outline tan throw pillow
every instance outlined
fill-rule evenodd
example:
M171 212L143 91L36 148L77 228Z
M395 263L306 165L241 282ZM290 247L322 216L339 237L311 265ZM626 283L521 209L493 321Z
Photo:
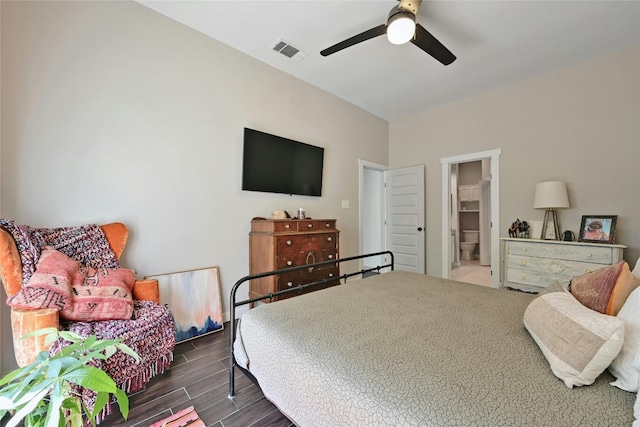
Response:
M640 284L640 280L632 274L627 263L623 261L618 263L572 279L570 283L570 292L585 306L601 313L616 316L633 290L637 288Z
M524 325L540 348L550 365L552 372L570 388L575 386L590 385L610 364L622 349L624 334L624 322L617 317L601 314L582 305L569 292L555 292L545 294L534 299L525 310Z

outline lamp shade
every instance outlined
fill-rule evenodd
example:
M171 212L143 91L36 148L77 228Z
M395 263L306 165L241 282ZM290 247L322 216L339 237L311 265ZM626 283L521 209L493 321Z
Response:
M565 182L555 181L548 181L536 184L534 204L534 208L538 209L563 208L570 208L567 189Z
M396 7L394 7L391 12L387 24L387 37L390 43L398 45L399 44L403 44L409 42L413 37L415 33L415 17L412 13L400 10Z

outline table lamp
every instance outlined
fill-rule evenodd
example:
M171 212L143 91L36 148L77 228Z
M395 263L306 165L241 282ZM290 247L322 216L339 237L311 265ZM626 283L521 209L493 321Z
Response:
M570 208L566 184L559 181L540 182L536 186L534 204L534 208L539 209L546 209L542 228L541 239L559 240L560 236L560 231L558 222L556 209L561 208ZM547 234L547 228L549 220L553 222L553 227L554 237L550 238Z

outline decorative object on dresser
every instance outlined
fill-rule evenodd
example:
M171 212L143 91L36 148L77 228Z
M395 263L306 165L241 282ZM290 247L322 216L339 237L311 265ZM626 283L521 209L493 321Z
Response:
M336 228L336 219L303 220L297 219L276 220L272 219L255 219L251 221L250 244L250 274L261 273L291 267L338 259L339 255L339 232ZM337 278L339 274L339 268L337 264L331 264L321 267L301 270L285 274L260 278L251 280L249 290L249 297L251 298L294 287L317 280Z
M543 224L541 239L560 240L560 229L557 217L556 209L570 207L566 184L559 181L549 181L536 184L534 203L534 208L539 209L546 209ZM548 229L548 224L551 220L553 229Z
M617 216L607 215L586 215L582 217L579 235L579 241L584 242L611 244L615 243L615 231L617 219Z
M538 292L557 280L566 288L573 277L579 276L622 261L624 245L604 245L582 242L550 241L531 239L503 238L502 279L503 286L518 289L529 292Z

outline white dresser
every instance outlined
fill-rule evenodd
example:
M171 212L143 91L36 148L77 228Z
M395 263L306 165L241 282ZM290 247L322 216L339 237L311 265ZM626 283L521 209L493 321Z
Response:
M529 292L538 292L558 279L566 288L571 278L588 273L623 260L623 251L627 246L620 245L585 243L533 239L503 238L502 276L502 286L523 290Z

